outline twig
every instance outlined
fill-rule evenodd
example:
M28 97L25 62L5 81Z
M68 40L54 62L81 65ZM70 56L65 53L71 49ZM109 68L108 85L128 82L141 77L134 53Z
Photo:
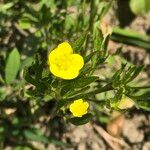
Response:
M121 150L113 143L116 143L129 149L129 145L122 140L121 140L117 138L113 137L106 132L102 127L95 125L93 127L97 132L109 145L113 150Z

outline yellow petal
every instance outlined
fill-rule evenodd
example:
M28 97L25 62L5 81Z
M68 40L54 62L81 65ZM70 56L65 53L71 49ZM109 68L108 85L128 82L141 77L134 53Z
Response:
M87 108L88 110L89 104L87 102L83 102L83 100L81 99L77 100L75 100L70 106L70 110L73 115L73 116L77 117L81 117L87 113Z
M57 48L50 52L49 56L48 57L48 63L50 67L50 72L51 70L52 74L63 79L69 80L72 79L76 78L79 74L80 69L83 67L84 63L83 57L78 54L73 54L73 51L71 46L68 42L64 42L60 44L59 44Z
M70 57L72 63L72 67L73 67L77 69L81 69L84 65L84 61L82 56L78 54L72 54Z
M83 102L83 100L81 99L77 99L79 100L75 100L74 103L75 104L82 104Z
M63 57L67 57L67 56L72 54L73 52L73 50L71 46L68 42L64 42L60 44L59 43L58 47L53 50L49 53L48 59L50 64L53 63L55 63L56 60L62 58Z
M64 42L60 44L59 44L57 48L58 51L65 54L72 54L73 52L73 50L71 46L68 42Z
M48 57L49 65L55 63L57 58L58 58L58 54L55 48L54 50L50 52Z
M74 70L70 68L71 69L66 70L62 70L60 69L55 65L50 65L50 70L52 73L54 75L63 79L69 80L72 79L76 78L79 74L79 71L78 70Z
M89 105L89 103L88 102L84 102L84 109L88 109Z
M61 71L61 73L60 78L64 79L69 80L76 78L79 74L79 71L75 70L71 70L73 71Z

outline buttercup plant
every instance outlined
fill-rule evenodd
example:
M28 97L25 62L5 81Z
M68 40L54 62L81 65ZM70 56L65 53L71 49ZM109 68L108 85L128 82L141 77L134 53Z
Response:
M118 55L122 48L116 49L113 55L109 54L108 49L109 40L116 39L144 47L149 49L149 37L142 36L122 30L113 30L102 28L103 23L102 18L107 12L114 0L71 0L67 1L61 0L43 0L39 1L35 0L26 1L22 0L4 0L0 2L0 36L1 36L0 65L0 149L7 149L7 147L19 145L16 149L25 149L29 147L34 150L33 141L39 142L45 145L46 150L49 143L59 144L63 149L67 149L62 142L53 137L53 125L68 126L67 122L76 125L82 125L91 122L96 123L103 117L103 113L107 112L118 111L123 112L129 109L140 108L146 111L150 111L150 105L149 101L150 93L150 86L145 84L145 78L144 83L140 80L134 80L143 69L143 66L135 66L127 62L122 56ZM117 65L113 62L117 56Z
M89 36L94 38L93 46L95 50L91 51L86 51L86 47L87 37L85 33L78 39L74 42L63 42L58 45L55 49L50 51L48 55L48 65L45 60L44 62L39 55L36 54L35 61L25 72L25 79L29 82L35 86L33 92L29 91L25 92L30 96L39 99L43 99L43 101L50 102L54 102L52 115L53 117L58 115L64 117L70 122L76 125L84 124L91 120L93 111L89 110L89 105L91 106L90 108L94 105L101 105L102 108L106 107L111 110L116 110L120 109L124 110L131 107L131 102L138 104L137 98L134 91L140 87L132 87L128 84L140 73L144 66L135 67L137 66L131 66L126 64L122 64L121 68L105 82L101 81L99 74L94 75L96 70L103 64L107 61L108 56L107 47L109 39L109 34L103 35L100 29L96 28L94 34ZM96 95L104 92L107 93L112 92L113 96L109 98L105 98L104 100L97 100ZM40 105L34 110L40 109ZM30 74L29 70L34 72ZM144 86L139 88L145 88ZM124 96L127 99L123 99Z

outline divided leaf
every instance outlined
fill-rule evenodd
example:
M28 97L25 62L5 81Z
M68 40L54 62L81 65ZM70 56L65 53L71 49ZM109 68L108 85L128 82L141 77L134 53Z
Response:
M80 53L81 49L82 48L84 43L86 40L87 36L87 32L85 33L83 33L80 38L75 41L72 45L74 51L78 53Z
M68 121L75 125L82 125L88 123L92 117L92 114L88 113L89 114L85 114L85 115L81 117L77 117L69 118Z
M64 84L65 85L64 88L69 87L71 89L75 89L82 88L89 85L90 84L99 78L100 77L94 76L89 77L81 76L83 77L78 77L75 79L69 81L65 81Z

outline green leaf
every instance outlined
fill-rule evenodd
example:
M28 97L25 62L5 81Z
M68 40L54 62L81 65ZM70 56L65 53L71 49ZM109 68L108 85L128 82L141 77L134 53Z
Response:
M86 92L90 89L90 86L87 86L80 89L74 90L69 90L69 92L65 93L66 94L62 97L66 98L78 95L78 94L82 94Z
M78 53L80 52L82 47L83 47L83 45L86 40L87 36L87 32L86 32L82 34L80 38L75 41L72 45L74 51Z
M106 103L106 101L104 100L99 100L87 99L87 101L90 101L98 105L104 106Z
M130 68L129 66L127 70L124 70L124 74L125 73L123 77L122 78L122 79L124 83L128 83L128 82L132 76L132 74L136 68L135 66L130 66Z
M98 13L100 18L99 20L101 20L106 14L111 6L113 2L113 0L108 0L110 1L100 1L99 3L99 0L97 5L99 5L98 9Z
M112 81L113 85L114 88L118 87L121 83L122 82L121 79L121 75L122 75L125 68L127 64L122 64L122 67L118 70L116 71L112 77Z
M68 89L70 88L64 89L61 91L61 95L63 96L63 99L59 100L57 104L58 109L60 109L60 108L69 104L76 99L68 100L67 101L68 98L74 96L72 97L79 95L79 94L83 94L84 96L84 93L88 93L87 92L90 88L90 86L86 86L86 87L80 89L74 90L70 89L72 90Z
M150 1L148 0L145 1L146 7L146 12L150 12Z
M95 67L92 66L92 64L86 64L81 71L80 75L82 76L85 75L89 76L90 73L95 71L97 68L97 66Z
M85 115L81 117L77 117L69 118L68 121L75 125L82 125L88 123L92 117L92 114L88 113L89 114L85 114Z
M143 100L144 102L144 98L146 100L150 99L150 91L147 91L141 95L137 95L133 96L132 95L128 97L131 97L132 99L139 100Z
M92 52L84 58L84 62L86 63L90 61L93 57L98 56L96 55L100 52L99 51L95 51L93 52Z
M118 27L114 27L113 30L112 34L120 36L119 38L122 37L126 38L130 40L135 39L137 43L137 41L139 41L148 42L149 44L150 40L150 37L149 36L145 34L141 34L133 30L129 29L123 29ZM123 42L123 39L122 40Z
M113 28L113 30L112 34L110 38L115 41L119 42L133 45L142 47L149 50L150 48L150 37L148 35L144 34L139 34L139 33L132 30L127 29L123 29L116 27L118 28L114 27L116 28Z
M55 5L54 0L42 0L41 3L41 5L46 5L47 8L54 8Z
M148 86L144 85L146 86L133 87L129 87L129 88L138 90L139 89L150 89L150 85Z
M123 69L122 68L118 70L117 70L112 77L113 87L116 88L120 83L120 77L122 73Z
M24 71L24 77L27 82L32 84L36 86L37 84L36 80L31 76L29 72L29 68L26 68Z
M41 133L36 130L32 129L28 129L28 130L23 131L24 136L28 139L35 141L37 141L42 142L48 144L46 143L50 143L49 142L48 138L43 135L41 134L43 133Z
M111 84L113 83L108 83L108 84L102 87L92 91L90 91L86 93L79 94L75 96L71 97L67 99L68 101L73 100L79 99L82 98L87 99L92 96L96 96L94 95L97 94L108 91L113 90L113 88Z
M150 113L150 104L149 100L140 100L142 101L138 101L136 102L140 108L146 111L149 111Z
M150 113L150 106L148 107L149 106L140 105L139 107L144 110L147 111L149 111Z
M7 84L8 84L12 83L15 79L19 70L20 66L20 55L17 49L15 49L17 48L13 49L9 55L6 63L5 72L5 80Z
M32 28L31 22L28 21L24 19L20 19L19 22L19 24L18 24L21 29L28 29Z
M14 150L33 150L29 147L25 146L17 146L12 149Z
M59 100L57 104L57 110L58 110L62 107L72 102L73 101L69 101L65 99L61 99L63 100Z
M121 44L121 46L117 48L115 53L112 55L118 55L122 52L123 46Z
M49 68L44 68L42 74L42 78L50 78L50 73Z
M93 56L95 57L92 57L92 65L94 68L96 64L100 55L100 53L101 48L103 40L103 36L102 32L99 28L95 27L97 28L94 30L94 40L93 38L94 42L94 51L98 51L99 53L95 53L98 54Z
M137 15L140 15L149 11L150 11L150 1L148 0L130 0L130 7L133 13Z
M21 64L21 68L24 69L26 67L32 66L30 65L33 63L34 59L31 57L29 57L24 60L23 61Z
M1 3L0 6L0 12L4 12L8 11L8 9L12 8L14 4L15 3L12 2L8 3L4 3L6 4Z
M74 27L77 20L75 19L77 19L75 15L74 17L74 14L69 14L66 16L65 23L65 27L68 31L69 30Z
M123 80L124 83L128 83L135 79L142 70L144 66L140 66L138 67L134 66L130 66L127 71L126 71L124 76L122 80Z
M136 78L142 70L144 67L145 66L138 66L140 67L136 67L131 77L128 81L129 82Z
M84 87L90 84L96 80L100 78L95 76L88 77L82 76L83 77L79 77L75 79L68 81L63 81L65 82L61 83L65 85L64 88L69 87L71 89L83 88Z
M104 39L101 46L101 56L104 57L106 56L107 52L108 45L110 37L110 34L108 34Z
M110 122L110 118L106 116L100 116L98 119L98 120L100 123L101 124L105 124L106 125Z
M95 29L94 40L94 51L100 51L101 45L103 40L103 36L102 31L98 28Z

